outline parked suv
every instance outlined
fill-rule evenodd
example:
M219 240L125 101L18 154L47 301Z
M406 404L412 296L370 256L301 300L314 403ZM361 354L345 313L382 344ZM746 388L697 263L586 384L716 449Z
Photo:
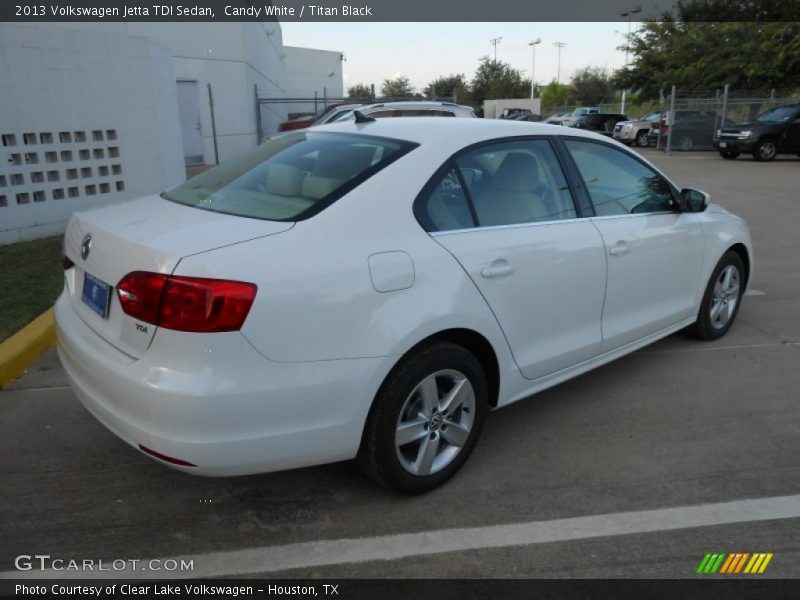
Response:
M614 139L626 145L633 145L641 147L646 147L650 144L649 135L651 124L658 121L661 116L661 111L657 111L638 119L620 122L614 127L613 136Z
M622 114L610 113L593 113L580 115L577 118L574 126L577 128L585 129L603 134L603 135L612 136L617 123L626 121L628 117Z
M800 156L800 103L774 108L757 116L753 122L718 129L713 141L714 147L724 159L735 159L743 152L752 154L756 161L772 161L778 153L796 153Z
M561 119L561 125L566 126L574 127L576 123L579 116L589 114L596 114L601 112L600 107L577 107L572 113L565 116Z
M356 109L364 115L375 118L421 116L468 117L477 117L472 107L449 102L431 101L397 101L366 105ZM335 116L330 122L348 121L354 118L353 111L344 111Z

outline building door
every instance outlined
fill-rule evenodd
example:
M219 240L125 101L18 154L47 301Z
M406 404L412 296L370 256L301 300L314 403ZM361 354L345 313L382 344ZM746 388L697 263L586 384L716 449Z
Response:
M200 116L198 81L178 81L177 86L179 107L185 163L187 165L204 164L204 147Z

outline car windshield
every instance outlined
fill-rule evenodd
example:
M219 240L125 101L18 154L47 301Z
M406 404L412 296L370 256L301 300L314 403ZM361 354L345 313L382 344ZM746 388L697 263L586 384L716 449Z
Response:
M776 123L788 121L798 113L798 107L779 107L763 113L757 116L756 119L759 122L776 122Z
M246 217L278 221L291 221L304 219L320 211L370 177L417 146L410 142L349 133L309 132L297 132L276 137L237 157L213 168L162 194L165 199L205 210Z
M660 112L655 112L642 118L643 121L648 122L652 122L658 120L660 116Z

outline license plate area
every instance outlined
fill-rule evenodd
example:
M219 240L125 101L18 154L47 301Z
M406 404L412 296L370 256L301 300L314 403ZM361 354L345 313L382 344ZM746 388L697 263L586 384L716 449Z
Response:
M720 142L718 147L725 148L727 147L727 142Z
M88 306L102 318L106 319L108 316L111 294L111 286L87 272L84 276L84 280L81 297L83 303Z

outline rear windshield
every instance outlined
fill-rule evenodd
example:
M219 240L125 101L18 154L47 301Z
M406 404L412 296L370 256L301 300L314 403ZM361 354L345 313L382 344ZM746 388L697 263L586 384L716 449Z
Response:
M367 179L418 145L410 142L356 134L341 133L293 132L267 141L255 148L209 170L162 194L165 199L206 210L246 217L278 221L293 221L305 219L320 211Z

